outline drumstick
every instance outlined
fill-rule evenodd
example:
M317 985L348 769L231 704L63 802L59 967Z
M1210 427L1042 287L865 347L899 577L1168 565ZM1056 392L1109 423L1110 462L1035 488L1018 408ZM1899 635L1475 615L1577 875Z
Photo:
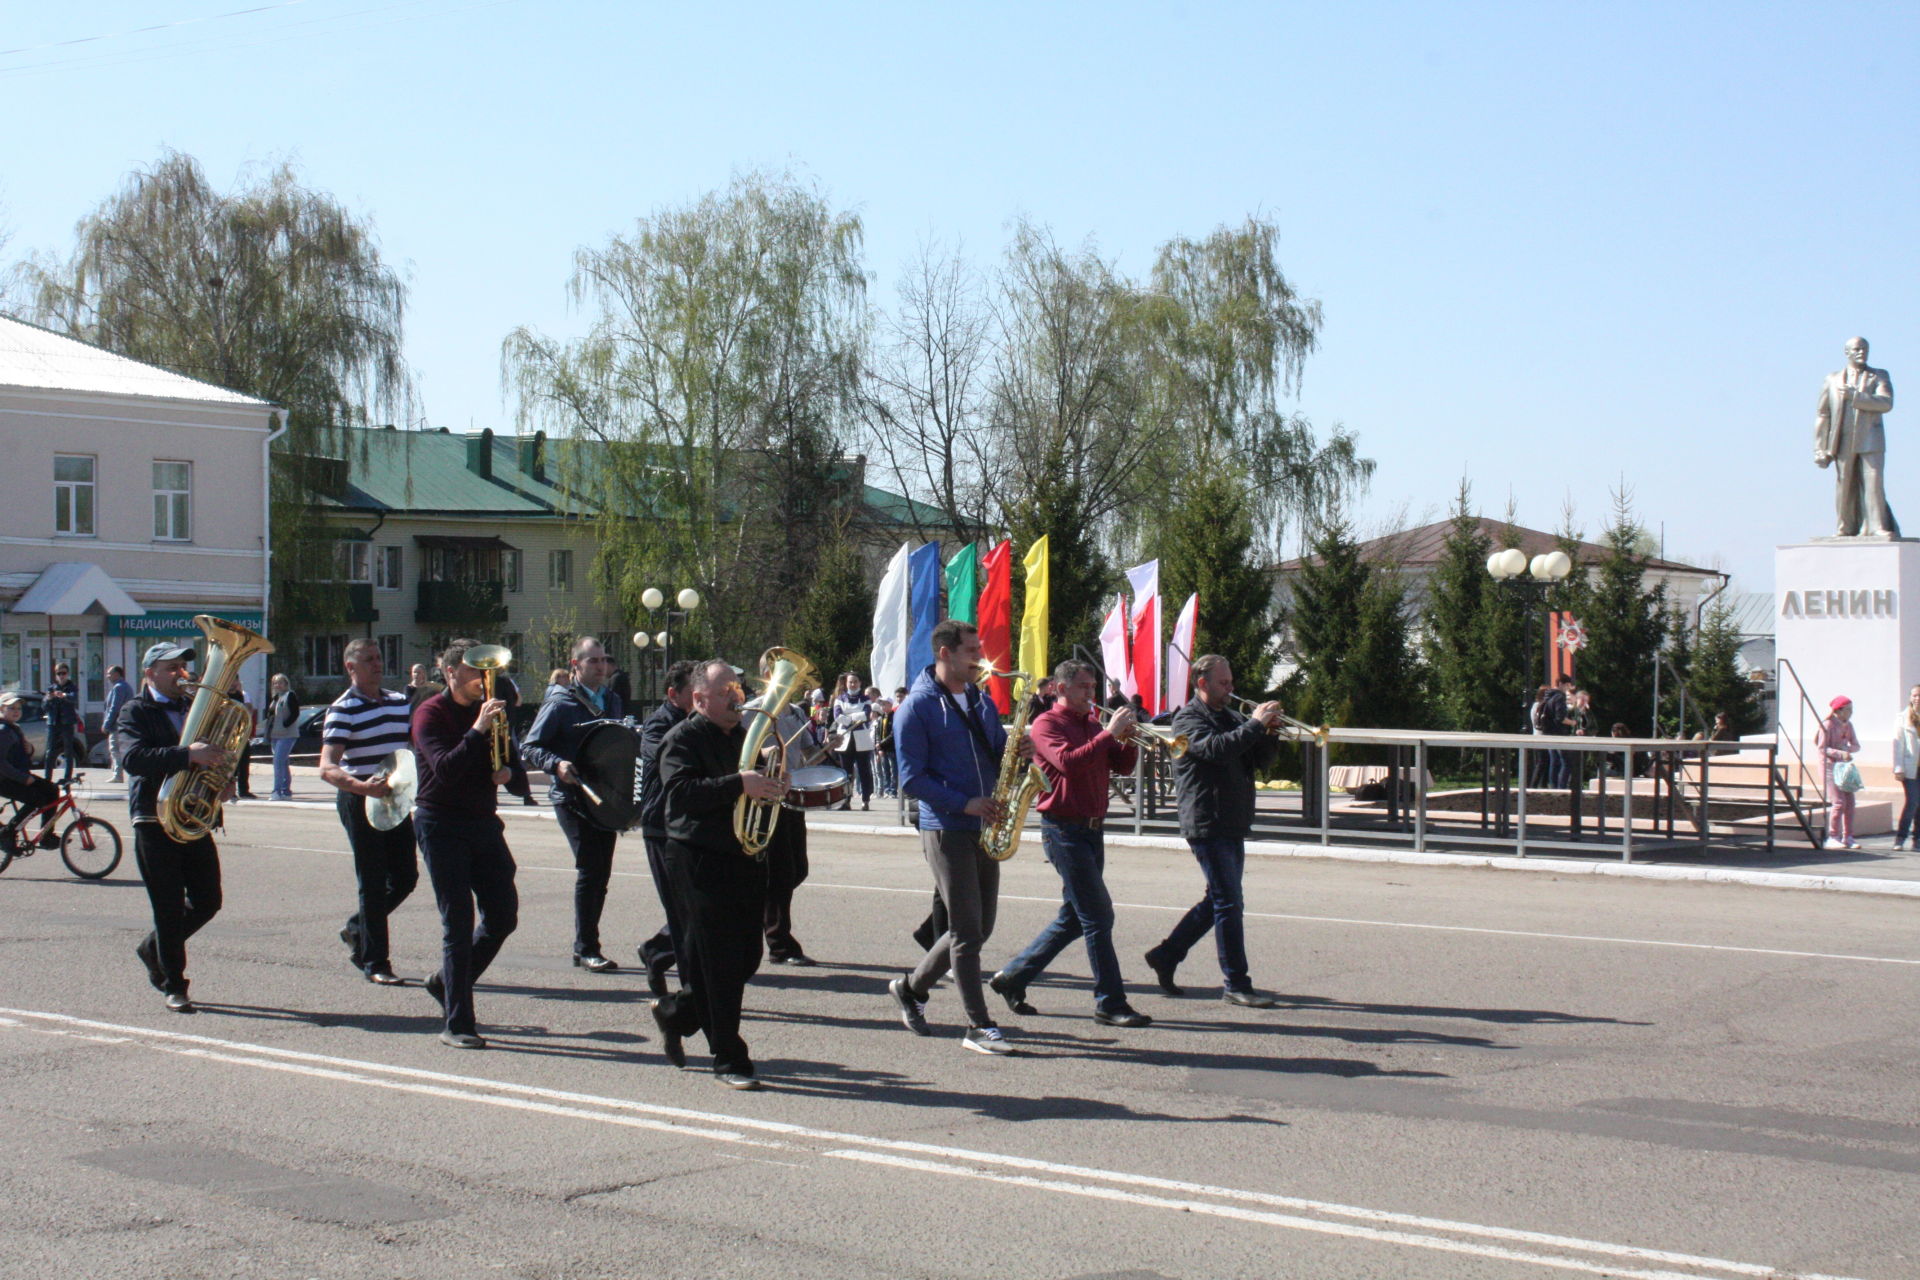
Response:
M583 780L576 780L576 784L579 788L594 805L598 806L604 803L592 788Z

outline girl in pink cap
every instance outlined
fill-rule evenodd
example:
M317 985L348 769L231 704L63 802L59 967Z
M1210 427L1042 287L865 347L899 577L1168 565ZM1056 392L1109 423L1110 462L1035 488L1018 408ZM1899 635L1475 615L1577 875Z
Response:
M1830 705L1831 713L1816 736L1816 744L1821 750L1827 766L1830 812L1827 850L1860 848L1853 835L1855 796L1834 783L1833 773L1839 764L1851 761L1860 748L1859 740L1851 724L1852 700L1842 694L1834 698Z

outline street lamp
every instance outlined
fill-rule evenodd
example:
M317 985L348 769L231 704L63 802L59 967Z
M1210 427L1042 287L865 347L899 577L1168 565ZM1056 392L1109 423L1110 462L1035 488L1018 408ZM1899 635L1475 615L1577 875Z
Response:
M1504 586L1524 593L1525 607L1523 623L1528 635L1527 667L1531 668L1534 609L1545 597L1551 586L1565 580L1572 572L1573 562L1565 551L1555 550L1528 558L1520 548L1508 548L1489 555L1486 566L1491 577ZM1531 686L1523 688L1522 707L1531 704Z
M649 614L660 613L659 621L666 625L651 635L645 630L637 631L632 638L633 646L644 653L651 648L659 650L660 696L665 697L665 674L671 663L671 645L674 628L686 621L690 612L701 605L701 595L691 587L681 589L674 598L674 607L667 607L667 596L658 588L648 587L641 594L640 601Z

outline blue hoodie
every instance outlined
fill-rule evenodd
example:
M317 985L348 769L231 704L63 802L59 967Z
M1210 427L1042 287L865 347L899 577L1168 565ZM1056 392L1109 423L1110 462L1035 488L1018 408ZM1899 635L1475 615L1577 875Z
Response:
M918 801L918 824L921 829L981 830L981 819L961 812L970 799L993 794L1007 735L994 706L976 685L948 700L929 665L917 677L895 714L894 731L901 788ZM954 711L954 702L979 725L992 751L984 753L977 737Z

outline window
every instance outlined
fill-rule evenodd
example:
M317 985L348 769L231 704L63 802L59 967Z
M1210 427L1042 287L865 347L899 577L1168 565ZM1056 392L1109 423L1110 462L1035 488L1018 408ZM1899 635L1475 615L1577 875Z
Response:
M403 548L399 546L384 546L377 549L374 563L375 587L384 590L397 590L401 588L403 567Z
M550 588L555 591L570 591L572 587L572 550L551 550L549 554L549 580Z
M321 678L343 674L344 669L344 651L351 638L346 635L329 635L325 636L309 636L305 638L306 676L313 678Z
M354 540L340 540L335 543L335 558L334 581L362 584L371 582L371 548L368 542Z
M155 461L153 465L154 539L185 541L191 538L190 507L191 463L175 461Z
M516 549L501 551L501 575L504 580L506 592L519 592L522 588L522 552Z
M383 667L390 677L401 671L402 653L402 636L397 633L378 636L377 641Z
M54 461L55 479L55 533L82 536L94 536L95 457L82 455L56 455Z

